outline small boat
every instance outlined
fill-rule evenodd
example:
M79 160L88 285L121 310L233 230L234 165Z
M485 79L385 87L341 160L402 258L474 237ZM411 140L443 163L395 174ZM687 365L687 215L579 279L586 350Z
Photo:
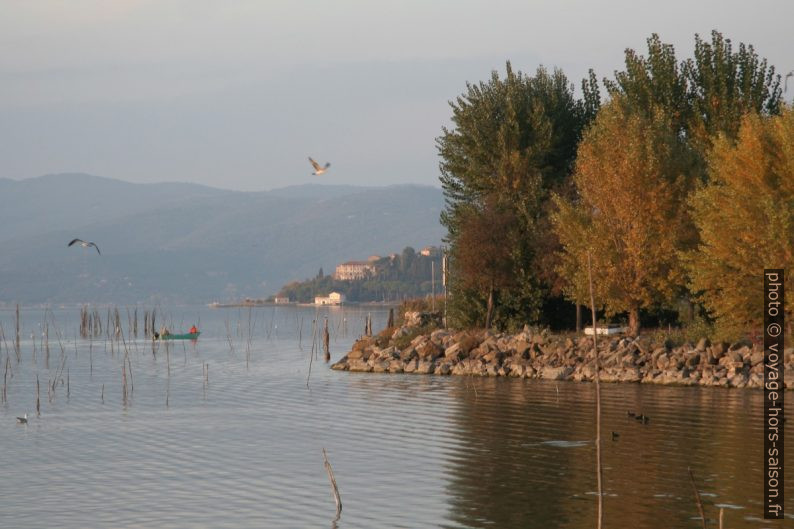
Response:
M154 339L165 340L194 340L198 338L201 333L200 331L195 333L175 334L170 334L156 335Z

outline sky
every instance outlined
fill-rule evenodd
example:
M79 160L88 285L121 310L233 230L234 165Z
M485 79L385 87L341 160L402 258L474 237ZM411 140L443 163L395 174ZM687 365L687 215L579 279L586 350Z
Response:
M51 173L82 172L136 182L182 181L244 191L257 191L312 182L361 185L419 184L438 185L438 160L435 141L452 114L448 102L465 91L466 83L486 80L494 68L503 72L507 60L523 72L534 72L537 66L560 67L576 86L592 67L601 79L621 68L626 47L645 52L645 40L654 32L676 47L679 60L691 55L695 33L707 37L714 28L733 41L749 43L782 74L794 70L794 3L787 0L659 1L408 0L224 1L194 0L4 0L0 20L0 177L22 179ZM312 176L307 156L332 164L326 175ZM794 86L785 96L791 101Z

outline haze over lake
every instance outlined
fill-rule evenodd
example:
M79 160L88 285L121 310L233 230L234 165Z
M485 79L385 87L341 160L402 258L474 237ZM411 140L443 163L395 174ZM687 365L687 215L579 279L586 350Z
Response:
M31 303L79 303L89 301L111 303L202 303L264 297L277 293L286 282L314 277L322 267L329 274L340 262L400 252L407 246L439 245L445 233L439 221L444 199L438 187L410 185L365 187L318 184L290 187L263 192L238 192L189 184L136 184L84 174L59 174L17 181L0 179L0 242L5 250L0 253L0 301ZM65 246L75 237L93 241L101 248L102 256Z

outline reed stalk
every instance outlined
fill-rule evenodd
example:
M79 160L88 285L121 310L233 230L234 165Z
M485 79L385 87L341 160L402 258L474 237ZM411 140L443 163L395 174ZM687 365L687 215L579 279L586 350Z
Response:
M16 306L15 317L15 348L18 358L20 355L20 312L19 305L17 302Z
M62 356L62 359L60 367L56 370L55 378L52 382L52 390L54 394L57 382L62 376L63 370L65 366L66 360L66 356Z
M706 529L707 525L703 507L700 494L696 486L693 474L690 468L688 466L688 472L690 480L696 503L701 520L702 529Z
M129 356L127 353L126 357L130 378L130 396L134 395L134 379L133 372L130 359L129 360Z
M603 475L601 455L601 405L600 382L600 369L598 348L597 341L597 322L593 290L592 271L591 258L588 251L588 278L592 317L595 372L596 400L596 462L598 497L597 528L601 529L603 522Z
M324 357L327 363L330 359L330 341L328 323L328 318L326 317L324 321L323 335L323 339Z
M299 341L299 349L302 350L302 332L303 320L303 316L301 316L300 319L298 335Z
M127 401L127 383L126 368L126 364L122 364L122 395L123 403L126 407Z
M341 498L335 478L330 464L328 460L327 455L325 448L322 449L324 461L324 466L328 475L331 484L332 492L336 505L336 517L335 521L339 519L341 515L342 509L342 505Z
M6 353L6 358L4 375L3 396L3 402L7 402L7 380L9 368L10 359L9 358L8 353Z

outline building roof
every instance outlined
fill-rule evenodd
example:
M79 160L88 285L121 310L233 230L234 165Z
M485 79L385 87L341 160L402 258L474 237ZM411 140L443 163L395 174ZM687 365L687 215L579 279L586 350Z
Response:
M372 266L372 263L368 261L350 261L342 263L341 264L337 266Z

